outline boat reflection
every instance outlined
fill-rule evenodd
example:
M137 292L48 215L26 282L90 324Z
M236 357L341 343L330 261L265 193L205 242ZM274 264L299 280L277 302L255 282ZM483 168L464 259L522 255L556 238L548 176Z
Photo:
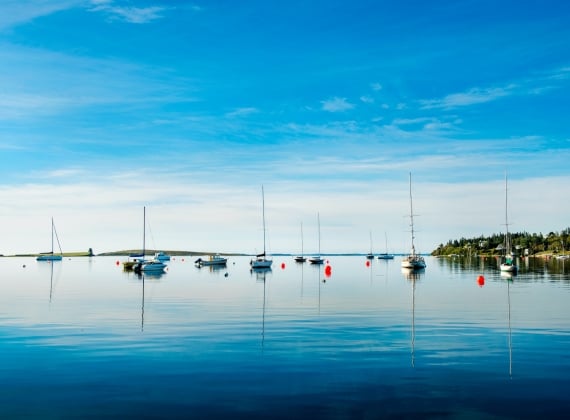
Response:
M57 284L61 275L62 265L58 264L57 267L58 267L56 272L52 261L47 261L47 264L43 265L43 263L40 268L42 271L48 267L49 265L50 277L49 303L51 304L55 293Z
M401 270L406 279L411 282L412 286L412 308L411 331L411 363L412 367L415 367L415 297L416 281L419 281L422 275L426 273L424 269L402 268Z
M507 291L508 321L508 339L509 361L509 376L512 380L512 340L511 317L511 308L510 289L510 285L514 279L515 273L507 272L501 272L501 278L506 280L507 286Z
M144 273L140 272L136 274L137 278L141 281L142 294L141 313L141 332L144 332L144 323L145 301L145 276L149 280L159 280L165 272L156 272L150 273L152 272Z
M264 346L265 334L265 322L266 300L266 286L268 274L272 272L271 267L261 267L257 268L251 268L250 273L254 275L257 283L263 283L263 291L262 314L262 319L261 340L261 344L262 350Z

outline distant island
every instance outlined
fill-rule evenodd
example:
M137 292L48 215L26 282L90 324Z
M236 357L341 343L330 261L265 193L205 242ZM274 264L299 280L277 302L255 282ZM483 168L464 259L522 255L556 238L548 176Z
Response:
M63 252L61 255L64 257L83 257L106 256L127 256L135 254L141 254L143 249L136 249L112 251L95 254L90 247L88 251ZM207 252L199 251L171 250L161 250L145 249L145 255L153 255L157 252L161 251L172 256L185 256L194 255L199 256L219 254L225 256L242 256L248 254L238 253ZM36 257L45 253L24 253L26 254L4 255L0 254L0 256L27 257Z
M560 255L569 253L570 227L558 232L551 232L546 235L539 233L535 233L531 234L526 232L510 233L513 246L518 255ZM450 240L445 244L440 244L436 249L431 252L431 256L466 255L486 255L493 256L502 254L504 239L504 233L497 233L490 236L483 236Z

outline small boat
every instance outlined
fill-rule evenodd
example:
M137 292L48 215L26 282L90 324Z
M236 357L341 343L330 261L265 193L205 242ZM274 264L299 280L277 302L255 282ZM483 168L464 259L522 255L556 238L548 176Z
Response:
M157 252L156 252L154 256L154 259L160 261L169 261L171 260L171 256L161 251Z
M507 176L505 173L505 225L506 227L504 241L504 249L505 253L504 258L500 265L500 272L516 273L518 270L514 260L514 256L512 252L512 245L508 229L508 208L507 185Z
M167 266L164 262L154 258L151 260L145 260L146 232L146 207L143 207L143 246L141 254L131 254L132 259L122 263L125 271L134 271L137 273L163 273ZM155 256L161 253L156 253Z
M55 227L54 222L52 216L51 223L51 252L47 253L43 253L36 258L37 261L62 261L62 252L61 248ZM59 255L54 254L54 235L56 237L60 251Z
M379 254L377 258L379 259L386 260L394 259L394 255L388 253L387 239L387 235L385 233L386 248L386 252L382 253Z
M140 273L163 273L166 268L168 266L161 261L155 260L151 260L149 261L144 261L140 263L134 267L134 271Z
M323 264L324 260L321 256L320 241L321 243L320 236L320 215L318 212L317 216L318 220L318 255L309 258L309 262L312 264Z
M252 269L267 269L271 268L272 260L267 258L266 251L266 236L265 217L264 194L264 190L262 185L262 213L263 235L263 253L256 255L256 258L250 261L250 265Z
M414 238L413 208L412 199L411 176L410 172L409 179L409 185L410 207L410 215L411 237L411 250L409 254L402 260L401 265L402 268L417 270L425 269L426 265L424 258L420 255L416 253L414 242L415 236Z
M366 258L370 260L374 259L374 255L372 251L372 232L370 232L370 251L366 256Z
M209 266L224 266L228 263L227 262L228 259L223 257L218 254L214 254L216 255L210 255L208 259L202 259L201 257L199 258L195 261L195 265L198 267Z
M301 255L296 256L294 257L294 261L299 263L303 263L308 259L304 256L303 241L303 231L302 222L301 224Z

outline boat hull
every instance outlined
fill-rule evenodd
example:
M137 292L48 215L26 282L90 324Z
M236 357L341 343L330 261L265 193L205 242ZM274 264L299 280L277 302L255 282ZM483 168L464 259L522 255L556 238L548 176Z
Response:
M62 256L60 255L41 255L36 258L37 261L60 261L62 260Z
M421 257L414 256L410 256L403 260L402 259L401 266L402 268L413 269L417 270L422 269L424 269L426 266L425 260Z
M207 260L203 260L202 258L198 258L195 262L195 265L199 267L206 266L225 266L227 263L227 258L225 258L218 256L214 256Z
M148 273L163 273L167 265L159 261L148 261L150 262L145 262L134 267L135 272Z
M256 259L258 260L251 260L250 262L251 268L271 268L272 264L272 260L260 259Z
M517 268L518 269L516 265L506 263L502 263L500 266L500 271L512 273L517 272Z
M376 258L383 260L389 260L394 259L394 256L389 254L381 254Z

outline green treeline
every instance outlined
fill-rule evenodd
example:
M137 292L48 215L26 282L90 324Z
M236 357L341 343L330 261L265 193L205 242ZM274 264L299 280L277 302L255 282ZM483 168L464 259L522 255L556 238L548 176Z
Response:
M564 253L568 255L570 246L570 228L566 228L560 232L551 232L546 235L526 232L518 233L510 233L511 240L514 250L518 255L531 255L543 253L558 254ZM501 246L504 242L504 233L498 233L490 236L482 236L471 238L462 238L457 240L451 240L446 244L441 244L430 254L434 256L457 255L471 255L475 254L484 255L501 255Z

